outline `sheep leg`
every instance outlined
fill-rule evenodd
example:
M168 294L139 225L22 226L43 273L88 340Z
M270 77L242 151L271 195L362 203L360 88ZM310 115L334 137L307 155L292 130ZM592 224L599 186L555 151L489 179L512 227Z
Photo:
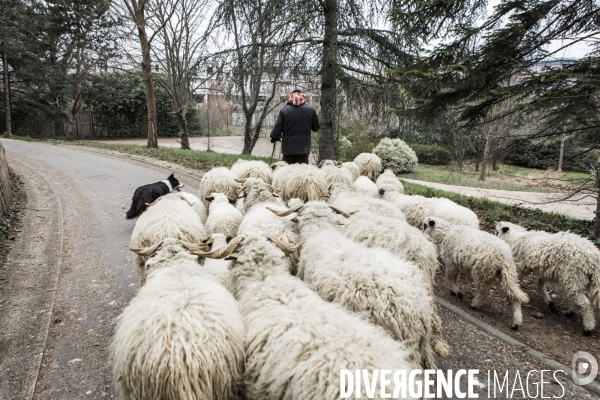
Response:
M575 314L577 314L581 313L581 308L576 304L571 301L569 301L569 309L566 315L568 318L572 318Z
M487 299L489 298L491 286L489 283L484 284L478 285L478 290L476 295L471 304L471 308L480 308Z
M446 277L449 283L451 290L451 295L453 296L457 296L461 299L463 298L463 294L459 292L458 281L460 275L460 271L450 266L447 266L446 271Z
M537 281L537 289L540 296L542 297L544 301L549 307L552 312L556 312L556 308L554 303L550 297L549 296L546 290L546 282L543 278L539 277Z
M591 336L592 332L590 332L594 329L595 325L594 309L588 297L584 294L580 292L576 294L573 298L573 303L581 309L581 313L583 318L584 330L584 336Z
M517 331L520 324L522 324L522 314L521 303L516 301L512 303L513 317L513 323L511 327L512 330Z

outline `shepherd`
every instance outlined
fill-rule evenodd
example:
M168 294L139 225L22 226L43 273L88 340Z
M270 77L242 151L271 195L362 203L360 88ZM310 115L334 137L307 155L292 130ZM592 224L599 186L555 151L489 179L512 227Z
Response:
M311 148L311 130L315 132L320 129L319 120L315 109L306 103L306 96L302 93L300 89L295 89L291 93L286 106L281 109L274 127L270 134L272 144L282 139L282 146L283 160L289 164L303 163L308 165L308 158Z

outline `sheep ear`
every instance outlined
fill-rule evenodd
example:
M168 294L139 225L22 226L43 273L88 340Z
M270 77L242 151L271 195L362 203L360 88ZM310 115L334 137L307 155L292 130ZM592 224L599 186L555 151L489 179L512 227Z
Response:
M128 249L139 255L144 256L149 256L157 250L162 243L162 241L154 245L149 247L139 248L133 248L129 246L124 246Z
M270 168L273 170L275 170L277 166L275 165L270 165Z
M205 200L209 201L207 202L212 202L214 200L214 196L209 196L211 197L205 197Z
M234 199L228 198L230 204L231 204L235 205L237 202L237 198Z
M289 221L296 223L299 223L299 221L298 217L294 217L294 218Z
M431 227L435 226L435 222L434 220L430 220L429 222L429 226L431 226Z
M509 227L502 227L502 232L505 233L509 231Z
M230 243L230 241L234 238L231 236L226 236L226 243Z

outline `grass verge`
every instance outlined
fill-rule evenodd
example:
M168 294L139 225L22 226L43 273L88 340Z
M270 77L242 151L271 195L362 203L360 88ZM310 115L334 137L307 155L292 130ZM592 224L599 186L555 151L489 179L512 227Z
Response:
M560 214L550 213L518 206L499 203L483 198L476 198L439 190L403 181L405 193L412 195L421 195L425 197L445 197L474 211L479 217L481 224L481 229L490 232L494 232L496 221L507 221L519 224L528 229L541 230L554 233L568 230L589 239L600 248L600 238L595 238L593 234L595 221L574 219Z
M23 208L25 207L26 201L26 194L23 182L20 177L9 170L12 194L12 203L7 213L0 215L0 265L3 265L7 256L14 244L17 234L17 230L21 222Z
M268 163L270 158L247 155L223 154L222 153L187 150L165 147L161 147L154 149L139 145L127 144L119 144L89 141L54 141L54 143L95 148L114 151L131 155L136 155L148 157L163 161L174 163L193 169L204 170L208 170L215 167L229 167L235 163L238 159L251 160L261 160Z
M508 165L501 165L498 171L489 171L485 181L479 181L479 172L476 172L472 166L467 166L462 170L449 166L438 166L419 164L415 172L402 174L401 178L406 178L453 185L480 188L515 191L544 192L551 190L559 190L577 181L590 178L590 174L571 172L560 173Z

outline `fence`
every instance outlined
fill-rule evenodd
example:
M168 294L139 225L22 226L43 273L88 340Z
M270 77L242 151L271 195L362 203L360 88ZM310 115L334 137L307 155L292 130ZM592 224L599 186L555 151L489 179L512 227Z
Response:
M4 214L8 212L12 199L8 166L6 155L4 148L0 142L0 214Z

